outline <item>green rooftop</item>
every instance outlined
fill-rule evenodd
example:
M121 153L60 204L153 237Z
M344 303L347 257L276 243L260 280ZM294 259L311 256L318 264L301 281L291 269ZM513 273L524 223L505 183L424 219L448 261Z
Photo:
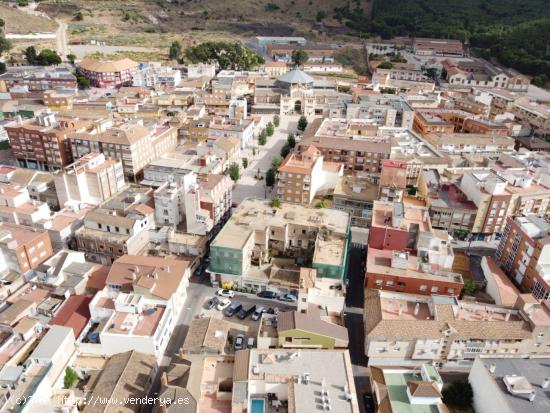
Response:
M411 381L421 381L422 379L421 374L401 373L391 373L387 371L384 371L384 378L388 391L393 413L439 413L439 408L435 405L410 404L407 392L407 383Z

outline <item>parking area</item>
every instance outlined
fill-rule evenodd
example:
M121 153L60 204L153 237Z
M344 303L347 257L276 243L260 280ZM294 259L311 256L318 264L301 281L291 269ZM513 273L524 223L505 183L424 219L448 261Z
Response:
M223 310L218 310L216 306L208 310L208 303L213 295L206 298L202 305L201 312L196 316L201 317L211 317L224 320L229 323L230 328L228 338L228 342L226 348L226 352L230 354L234 353L235 347L235 340L240 335L244 335L244 346L246 346L249 338L254 337L254 347L260 324L260 320L252 320L252 313L247 315L244 319L239 318L238 312L231 317L226 314L229 307ZM256 305L256 309L263 307L266 309L272 309L274 313L294 310L297 307L295 303L282 302L276 299L265 299L249 294L235 293L234 297L229 299L232 305L239 303L244 308L249 308ZM216 298L221 299L221 297Z

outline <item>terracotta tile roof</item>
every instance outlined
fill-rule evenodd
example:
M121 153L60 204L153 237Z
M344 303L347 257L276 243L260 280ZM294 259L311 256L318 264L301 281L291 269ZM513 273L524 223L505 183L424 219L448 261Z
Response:
M300 330L348 342L348 332L346 328L323 320L320 317L319 309L314 305L309 304L307 313L303 313L298 311L293 311L281 312L277 317L277 327L280 332L292 330Z
M92 290L98 291L102 290L105 286L107 277L111 267L100 265L98 265L90 274L87 281L86 288Z
M383 319L380 295L378 290L365 289L365 333L370 338L384 338L391 337L415 340L442 337L445 330L453 330L453 339L486 339L490 340L517 339L525 339L531 337L532 333L527 323L523 320L495 321L481 321L459 319L455 318L451 304L435 304L434 319L422 320Z
M186 273L188 266L188 262L184 260L160 257L124 255L116 260L113 264L110 270L106 280L108 284L116 284L121 285L123 291L132 291L134 287L139 287L148 289L152 295L165 299L169 299L176 291Z
M75 295L68 298L59 310L53 319L49 320L51 325L57 325L69 327L73 329L75 337L78 337L87 324L90 316L89 304L91 300L91 297L82 295Z
M508 277L500 268L497 264L492 257L483 257L487 264L498 290L500 304L507 306L514 306L519 296L519 292L512 282Z
M145 354L135 351L125 352L111 356L105 365L99 378L95 386L91 397L97 400L103 399L106 400L123 400L133 398L142 398L149 386L149 380L156 368L155 356ZM86 413L100 413L117 411L119 413L138 412L141 406L130 404L121 404L115 407L110 403L98 404L88 404L83 411Z
M434 383L426 381L408 381L407 386L411 395L415 397L420 397L439 398L442 396L441 393Z
M118 72L133 69L137 69L139 64L127 58L114 61L105 61L90 59L83 59L79 64L78 62L78 67L91 72Z

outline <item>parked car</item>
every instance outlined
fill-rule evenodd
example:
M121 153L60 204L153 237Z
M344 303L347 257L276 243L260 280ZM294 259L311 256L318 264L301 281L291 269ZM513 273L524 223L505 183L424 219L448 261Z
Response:
M275 299L277 296L276 292L265 290L260 292L257 295L258 297L270 299Z
M233 298L235 294L235 292L231 290L227 289L220 289L217 291L217 295L220 296L229 298Z
M228 307L225 314L229 317L232 317L240 311L242 307L242 304L239 302L234 302L234 304L233 302L229 308Z
M222 311L229 307L231 304L231 300L230 300L227 298L221 298L218 303L216 308L218 309L216 310Z
M256 305L252 304L250 304L246 306L241 308L238 315L239 319L244 319L249 315L253 313L256 309Z
M252 349L254 347L255 341L254 337L249 337L247 341L246 349L247 348L248 349Z
M363 401L366 413L374 413L375 411L375 407L373 398L372 394L368 393L364 393L363 396Z
M237 350L242 350L244 347L244 335L240 334L235 338L234 345L234 349Z
M287 294L281 295L279 298L280 301L289 302L295 302L297 301L297 297L292 294L288 293Z
M252 320L255 321L259 320L261 317L263 313L267 312L267 308L265 307L258 307L254 312L251 317Z
M206 308L209 310L215 307L220 301L217 297L213 297L209 299L206 304Z

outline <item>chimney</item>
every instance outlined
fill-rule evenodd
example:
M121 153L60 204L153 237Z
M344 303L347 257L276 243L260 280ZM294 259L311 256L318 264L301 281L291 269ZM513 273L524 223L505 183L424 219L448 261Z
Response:
M399 305L399 309L398 313L400 317L401 316L403 312L403 305L401 302Z
M492 363L489 368L489 372L492 374L494 374L496 369L496 364Z
M166 372L163 372L160 379L161 386L166 386L168 384L167 377L167 376Z
M511 313L512 312L508 311L505 316L505 321L509 321Z
M532 402L535 400L536 394L534 391L530 393L529 396L529 401Z
M543 382L541 386L544 390L545 389L549 388L550 384L550 378L546 377L543 380Z
M420 303L417 302L414 309L414 316L417 316L419 311Z

